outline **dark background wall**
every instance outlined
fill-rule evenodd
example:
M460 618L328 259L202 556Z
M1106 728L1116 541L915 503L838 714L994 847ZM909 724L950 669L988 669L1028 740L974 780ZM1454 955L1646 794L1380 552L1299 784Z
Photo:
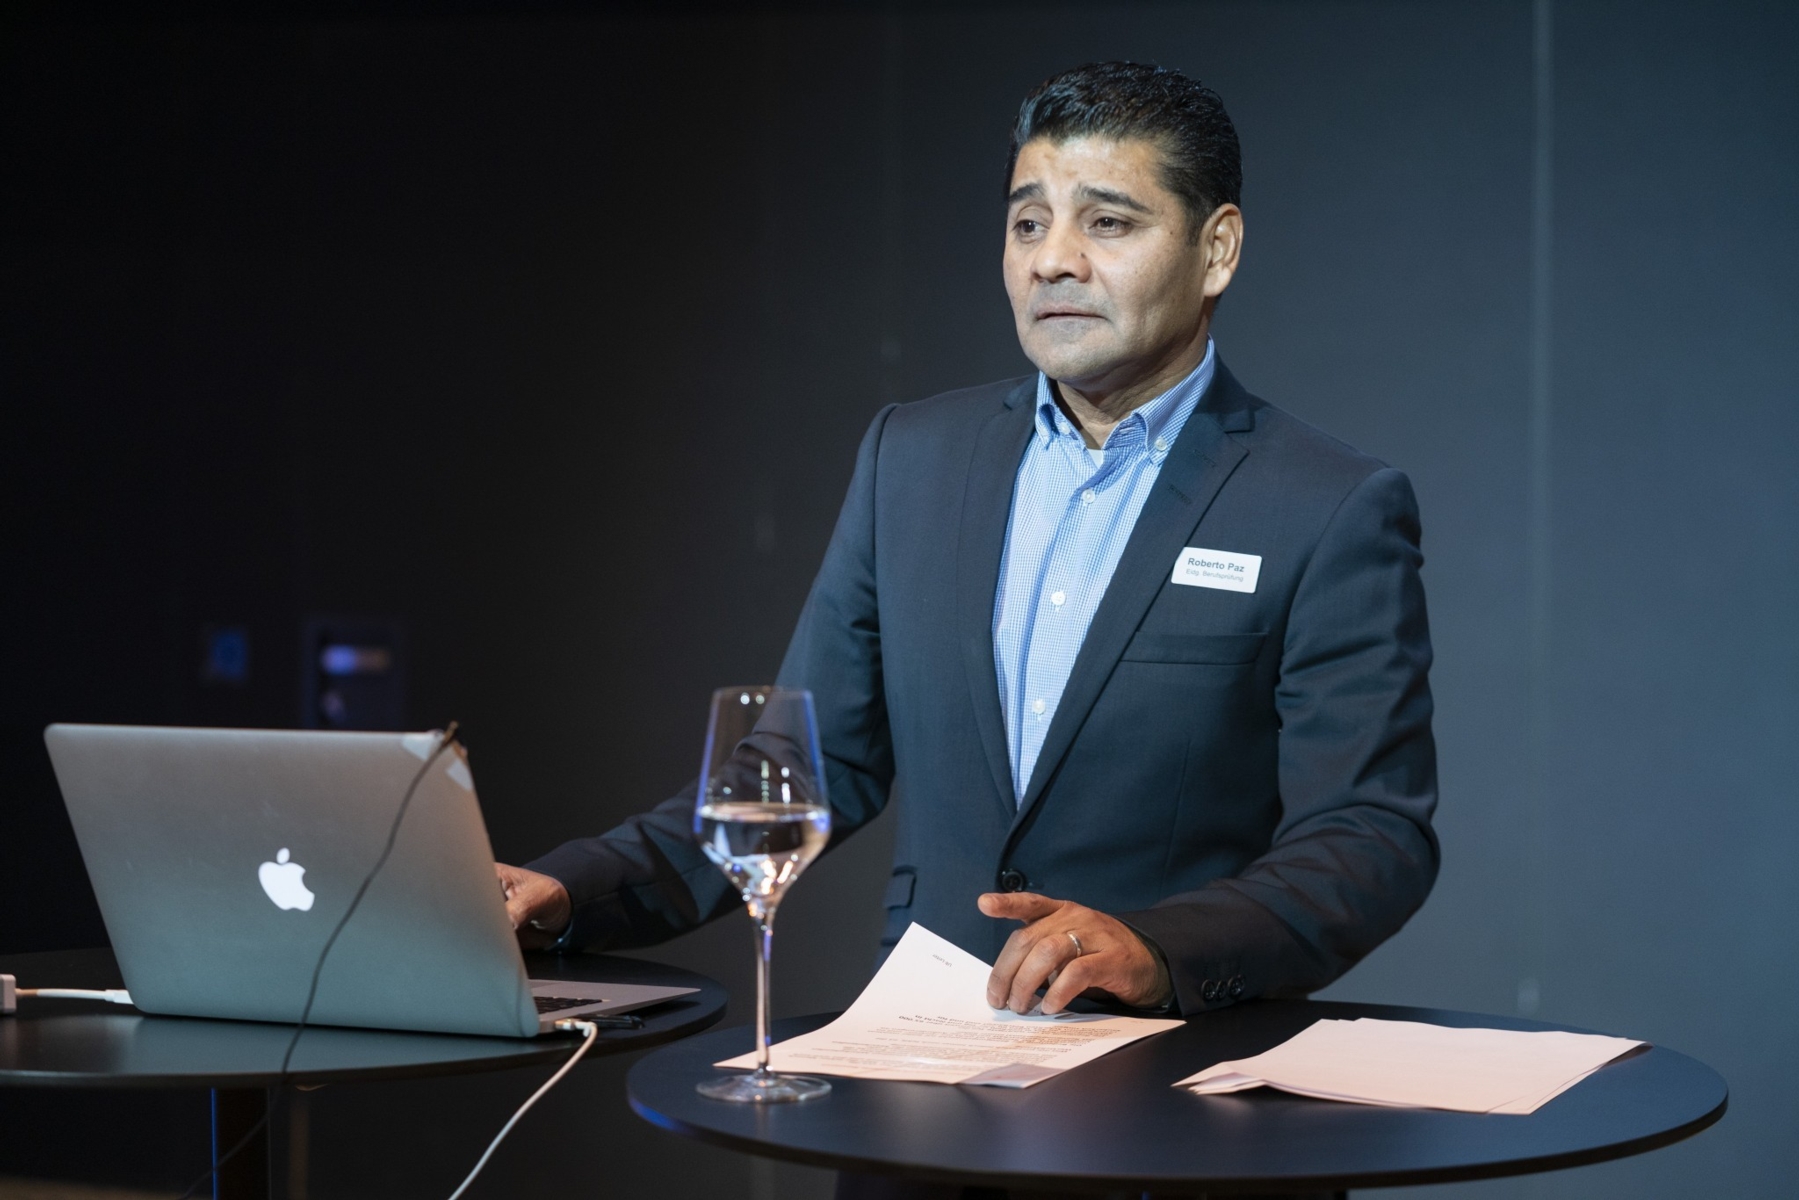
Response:
M0 596L0 951L95 945L105 939L39 740L48 720L299 724L301 624L312 614L356 614L404 624L410 725L464 722L497 854L519 860L665 796L693 771L710 688L771 675L828 533L861 428L880 404L1023 371L998 278L1000 168L1011 110L1032 82L1076 61L1125 56L1187 68L1222 90L1245 142L1248 255L1216 330L1221 352L1251 388L1412 474L1424 509L1442 755L1444 875L1425 912L1328 995L1531 1015L1653 1039L1714 1064L1733 1086L1730 1116L1699 1139L1643 1158L1546 1177L1411 1192L1465 1196L1784 1195L1799 1172L1799 1042L1790 997L1799 979L1799 748L1799 410L1793 402L1799 254L1799 9L1779 4L1292 2L1146 6L478 10L452 16L298 8L271 19L39 15L8 27L0 54ZM483 1184L489 1196L560 1183L615 1194L825 1195L829 1178L678 1143L623 1110L621 1062L587 1066L532 1116ZM312 1195L403 1196L445 1193L536 1075L321 1091L309 1100ZM42 1098L0 1094L0 1172L183 1184L205 1160L202 1097ZM888 833L878 825L814 870L783 913L776 1009L817 1012L853 997L872 953ZM748 991L748 923L726 922L657 951ZM201 679L202 629L245 627L251 670L236 687ZM78 1149L100 1129L122 1149L103 1163Z

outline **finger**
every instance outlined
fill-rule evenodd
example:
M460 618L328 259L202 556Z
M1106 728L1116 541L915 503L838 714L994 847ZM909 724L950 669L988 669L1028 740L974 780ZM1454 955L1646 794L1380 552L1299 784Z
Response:
M1011 893L986 893L978 897L977 904L981 912L989 917L1004 918L1026 921L1036 920L1055 912L1061 907L1063 902L1041 895L1025 892Z
M551 941L557 939L568 924L572 915L572 901L564 885L553 877L538 875L533 878L528 886L518 889L527 901L528 911L525 915L528 924L548 934Z
M1099 956L1088 955L1075 958L1067 963L1048 987L1041 1003L1043 1014L1053 1015L1064 1010L1072 999L1093 988L1103 987L1104 967Z
M1043 935L1043 928L1032 925L1014 931L1008 938L995 962L988 981L987 995L989 1006L998 1009L1008 1007L1014 976Z
M1074 945L1065 938L1047 936L1038 938L1020 968L1013 976L1007 1004L1012 1011L1023 1014L1030 1011L1038 1002L1036 993L1046 982L1050 975L1075 958Z
M507 914L515 931L524 926L530 917L532 905L522 889L514 889L507 893L505 905Z
M543 885L545 881L526 872L515 872L507 890L506 907L515 929L522 928L539 916L551 897Z
M1007 941L990 972L986 989L986 1001L990 1007L997 1010L1005 1007L1010 990L1012 977L1028 950L1028 946L1022 949L1017 946L1018 933L1014 933Z
M1014 975L1038 942L1046 936L1052 928L1065 924L1064 920L1051 918L1077 906L1032 893L991 893L981 896L982 901L993 901L995 909L1012 901L1023 900L1021 907L1040 914L1031 919L1020 915L1014 918L1027 921L1024 927L1011 933L988 979L988 1003L995 1009L1009 1007L1011 995L1015 989Z

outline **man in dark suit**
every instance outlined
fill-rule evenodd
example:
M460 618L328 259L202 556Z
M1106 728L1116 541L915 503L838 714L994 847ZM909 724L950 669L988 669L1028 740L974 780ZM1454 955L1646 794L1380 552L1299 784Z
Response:
M1041 373L882 410L864 439L842 514L778 677L815 693L837 838L855 830L901 795L886 937L889 946L914 920L995 964L988 991L992 1005L1057 1011L1082 992L1188 1016L1247 997L1303 993L1326 985L1405 923L1436 877L1435 772L1418 516L1407 478L1247 393L1218 359L1209 335L1212 313L1237 268L1243 235L1237 137L1215 93L1175 72L1117 63L1080 68L1048 81L1025 100L1014 129L1003 268L1022 346ZM691 793L595 838L569 843L526 868L500 868L523 940L602 948L651 944L737 908L740 900L691 840Z

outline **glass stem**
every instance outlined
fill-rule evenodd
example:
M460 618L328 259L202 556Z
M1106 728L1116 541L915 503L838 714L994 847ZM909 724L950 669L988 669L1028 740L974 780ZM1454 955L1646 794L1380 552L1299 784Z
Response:
M756 1034L757 1076L770 1075L770 961L772 950L772 930L774 911L772 906L751 911L756 924L758 948L756 984Z

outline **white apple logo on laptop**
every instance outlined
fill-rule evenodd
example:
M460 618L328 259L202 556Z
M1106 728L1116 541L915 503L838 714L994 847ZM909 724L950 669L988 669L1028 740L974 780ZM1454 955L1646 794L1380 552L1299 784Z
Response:
M316 895L303 884L304 866L291 862L288 848L281 848L273 862L262 862L259 868L258 877L262 887L272 901L281 909L308 911L312 906Z

